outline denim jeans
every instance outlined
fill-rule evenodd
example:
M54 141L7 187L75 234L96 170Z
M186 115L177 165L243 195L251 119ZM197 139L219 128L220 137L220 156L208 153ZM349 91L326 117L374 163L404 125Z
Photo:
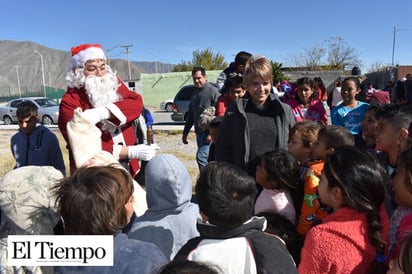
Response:
M209 152L210 143L207 143L206 139L209 134L208 130L201 132L201 134L196 134L198 149L196 155L197 165L198 163L199 170L206 166L208 162L208 158Z

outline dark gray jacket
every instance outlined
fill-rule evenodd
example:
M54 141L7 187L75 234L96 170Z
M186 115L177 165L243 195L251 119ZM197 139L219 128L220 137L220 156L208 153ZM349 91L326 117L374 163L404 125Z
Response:
M218 98L220 95L216 87L208 83L206 83L202 88L197 90L192 94L191 99L189 106L188 113L183 132L183 134L188 134L192 126L194 125L196 134L200 134L205 130L198 127L198 123L200 116L204 110L210 106L215 106Z
M245 108L249 99L240 99L228 106L223 120L219 128L219 134L215 149L215 160L227 162L235 165L246 171L249 162L250 148L250 135L247 116L246 115ZM274 94L270 94L269 98L275 106L276 111L273 115L277 130L276 147L280 148L287 149L287 145L289 136L289 132L295 123L293 112L289 106L281 102Z

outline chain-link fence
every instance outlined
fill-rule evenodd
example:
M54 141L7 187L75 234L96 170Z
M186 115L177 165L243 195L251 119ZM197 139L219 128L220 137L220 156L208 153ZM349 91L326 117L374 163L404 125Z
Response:
M45 86L47 87L40 86L42 87L35 88L37 87L22 87L18 90L14 88L8 87L0 87L0 103L3 102L7 102L13 99L23 97L29 97L38 96L42 97L45 96L52 99L60 100L66 90Z

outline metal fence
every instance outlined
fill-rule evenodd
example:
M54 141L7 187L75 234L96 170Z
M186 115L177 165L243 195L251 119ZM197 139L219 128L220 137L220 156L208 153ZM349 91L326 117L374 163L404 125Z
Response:
M20 91L10 87L0 87L0 102L7 102L11 100L16 98L37 96L41 96L41 97L45 96L52 99L60 100L64 94L66 90L46 86L43 90L43 86L39 87L41 88L37 88L21 87Z

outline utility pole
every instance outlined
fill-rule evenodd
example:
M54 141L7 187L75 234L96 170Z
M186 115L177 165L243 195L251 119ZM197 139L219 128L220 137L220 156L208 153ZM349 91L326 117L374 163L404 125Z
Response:
M134 45L123 45L119 47L125 48L125 52L127 56L128 66L129 79L127 80L131 80L131 70L129 56L129 52L130 54L129 48L133 46Z
M19 95L21 99L21 90L20 85L19 72L18 67L20 66L15 65L17 66L13 66L16 68L17 80Z
M106 50L107 52L107 64L110 65L110 52L114 49L120 47L120 45L117 45L111 48Z
M393 30L393 39L392 54L392 60L391 65L393 68L394 64L394 59L395 49L396 33L396 27L394 27Z
M41 62L42 78L43 85L44 97L46 97L46 92L45 79L44 70L43 55L39 52L36 50L34 51L32 51L36 54L40 56Z

